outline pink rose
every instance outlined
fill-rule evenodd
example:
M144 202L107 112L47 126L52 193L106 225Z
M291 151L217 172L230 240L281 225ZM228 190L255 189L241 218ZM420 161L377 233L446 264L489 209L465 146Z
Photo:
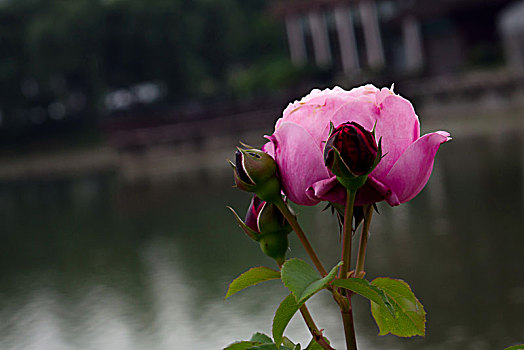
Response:
M449 132L439 131L420 137L419 120L410 102L386 88L378 89L371 84L346 91L339 87L320 91L316 89L299 101L289 104L276 124L274 134L266 137L271 141L264 145L264 151L273 156L279 168L283 190L290 200L300 205L314 205L323 200L344 204L345 190L338 182L335 176L324 166L323 149L330 132L330 120L336 127L343 123L355 121L370 132L376 123L376 139L382 138L382 151L384 156L375 169L371 172L366 183L357 193L356 205L361 205L386 200L390 205L395 206L410 200L420 192L427 182L431 173L436 153L441 143L451 140Z

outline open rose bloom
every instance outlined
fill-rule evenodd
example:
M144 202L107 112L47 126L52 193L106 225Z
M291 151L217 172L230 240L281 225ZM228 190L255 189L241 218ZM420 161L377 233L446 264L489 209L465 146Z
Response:
M375 127L377 140L382 138L382 151L383 157L376 168L371 172L366 183L357 193L356 206L386 200L390 205L395 206L410 200L420 192L427 182L431 173L436 153L440 145L450 139L448 132L439 131L420 136L420 127L418 118L410 102L387 88L378 89L371 84L346 91L339 87L323 90L314 90L301 100L290 104L284 111L282 117L277 121L273 135L268 136L269 142L264 146L264 150L274 157L279 169L283 190L290 200L300 205L314 205L321 201L328 201L344 204L346 191L338 182L336 178L324 165L323 150L330 131L330 121L336 127L345 122L355 122L370 131Z

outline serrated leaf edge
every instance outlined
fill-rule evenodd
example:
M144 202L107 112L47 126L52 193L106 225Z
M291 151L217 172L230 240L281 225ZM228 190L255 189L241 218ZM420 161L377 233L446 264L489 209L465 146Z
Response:
M337 265L336 264L324 278L318 275L318 279L308 284L302 291L301 295L297 295L293 290L289 288L289 282L287 278L285 278L285 272L283 275L281 272L281 279L283 283L290 291L295 298L295 300L299 306L299 307L319 291L325 288L329 283L335 279L338 268L344 263L340 261ZM313 292L303 293L313 284L322 280L324 280L324 283L322 283L320 288L318 288ZM281 271L285 271L285 267L288 262L297 261L305 264L310 267L313 272L314 270L311 266L301 259L294 258L286 261L283 266Z
M233 346L237 345L241 345L244 343L245 345L254 346L256 346L262 344L258 342L246 341L237 341L233 343L228 345L225 349L224 347L223 350L228 350L232 349Z
M280 279L281 275L281 273L280 272L265 266L258 266L260 267L255 267L251 268L243 273L237 277L229 284L228 289L228 290L224 299L226 299L235 294L246 288L259 284L259 283L267 281L276 279ZM255 282L233 292L231 292L231 288L234 283L241 278L250 273L258 269L263 269L267 271L268 270L275 273L275 277L261 279Z
M299 309L300 307L296 302L296 300L292 293L285 297L279 305L277 309L273 318L272 327L272 333L273 339L277 347L278 348L279 348L282 341L284 332L293 316L294 316ZM277 319L277 315L283 306L285 302L289 302L287 301L291 301L295 303L295 305L290 305L294 307L296 307L295 311L293 312L287 321L284 325L282 329L282 333L280 334L275 334L275 320Z
M384 292L383 290L376 286L371 284L370 282L364 279L360 278L349 278L347 279L338 279L332 282L334 286L344 288L350 290L373 302L383 306L387 308L389 312L392 316L395 316L395 311L393 306L389 300L388 296ZM353 289L345 284L345 281L359 283L366 288L366 287L378 294L381 299L379 300L374 300L365 295L360 293L358 290Z
M417 306L420 305L424 322L423 327L420 335L419 333L408 336L402 336L392 333L394 332L389 331L386 333L379 332L379 335L385 335L390 333L397 336L401 337L408 338L416 336L425 336L426 324L426 316L427 314L422 304L417 297L416 297L408 283L400 279L396 279L388 277L378 277L369 283L373 284L377 280L381 279L385 279L394 280L400 282L412 293L415 300ZM419 328L407 312L392 298L392 302L396 304L399 309L401 309L417 330L420 330ZM383 288L377 286L378 288L383 289L389 289L387 288ZM397 319L397 315L395 314L394 318Z

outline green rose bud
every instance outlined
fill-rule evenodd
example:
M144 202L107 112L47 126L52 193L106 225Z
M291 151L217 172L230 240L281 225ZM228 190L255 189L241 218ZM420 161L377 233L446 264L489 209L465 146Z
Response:
M248 236L259 243L262 251L268 256L276 260L279 265L285 261L285 257L288 247L288 241L287 236L292 230L290 226L278 208L274 204L263 201L255 195L252 200L246 215L245 222L241 220L239 216L230 208L233 212L239 224Z
M281 187L280 182L277 177L277 165L272 157L263 151L251 148L245 149L238 148L235 157L235 163L230 162L234 170L234 177L236 185L239 189L249 192L253 192L261 199L268 202L274 202L281 199Z
M280 267L285 261L285 255L287 251L288 247L288 239L286 234L275 233L262 234L259 241L260 247L264 254L274 259Z

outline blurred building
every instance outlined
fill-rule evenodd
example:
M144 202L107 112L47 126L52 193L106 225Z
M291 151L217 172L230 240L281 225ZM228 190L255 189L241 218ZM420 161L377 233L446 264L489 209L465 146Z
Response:
M508 65L515 69L521 69L524 65L524 1L499 0L341 0L279 0L274 3L273 12L285 21L291 59L297 65L313 63L320 67L331 68L352 75L360 71L386 71L390 74L408 76L435 76L487 67L498 67Z

